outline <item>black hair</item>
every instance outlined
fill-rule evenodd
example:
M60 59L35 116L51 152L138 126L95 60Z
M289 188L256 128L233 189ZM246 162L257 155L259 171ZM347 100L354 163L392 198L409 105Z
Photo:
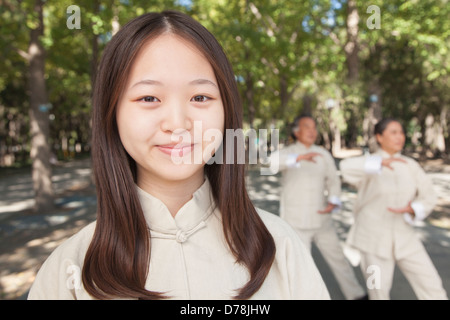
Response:
M387 127L391 122L395 122L399 123L402 127L403 132L405 132L404 128L401 122L398 120L394 118L383 118L375 125L374 130L374 134L377 135L377 134L382 135L385 130Z
M297 139L294 133L297 128L299 124L302 119L307 118L312 119L315 123L317 125L316 121L311 114L302 114L296 117L291 125L291 137L295 140Z

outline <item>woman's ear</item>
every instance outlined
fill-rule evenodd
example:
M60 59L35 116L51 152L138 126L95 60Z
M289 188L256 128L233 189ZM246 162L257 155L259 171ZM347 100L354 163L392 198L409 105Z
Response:
M377 134L375 135L377 143L378 143L380 146L383 140L383 136L381 134Z
M299 133L299 129L298 126L292 129L292 137L295 139L293 140L298 140Z

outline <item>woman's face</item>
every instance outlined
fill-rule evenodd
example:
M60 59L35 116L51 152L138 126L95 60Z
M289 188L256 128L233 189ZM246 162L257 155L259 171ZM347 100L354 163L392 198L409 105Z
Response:
M194 45L173 34L163 34L144 45L135 60L130 72L128 82L119 101L117 112L117 124L122 144L131 157L136 161L138 172L138 180L143 177L173 181L188 179L194 176L203 177L204 165L223 141L217 138L217 134L224 135L224 110L218 85L213 69L207 60Z
M385 129L382 134L377 134L376 137L378 142L383 150L392 155L402 150L404 146L405 142L405 135L402 127L400 123L394 121L389 123Z

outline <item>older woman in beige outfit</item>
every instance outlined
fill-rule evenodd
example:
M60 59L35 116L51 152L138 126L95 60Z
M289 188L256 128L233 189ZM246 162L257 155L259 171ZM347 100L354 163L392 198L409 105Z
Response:
M355 222L350 231L347 240L348 244L361 251L361 267L366 279L370 299L389 299L395 265L396 263L411 285L418 299L447 299L446 292L443 288L441 279L423 245L416 235L412 226L415 221L423 220L431 213L436 201L436 196L431 181L424 171L416 161L401 154L405 141L405 135L401 124L393 119L383 119L375 127L376 138L380 148L375 154L346 159L341 161L340 166L343 180L357 187L358 195L354 208L355 216Z

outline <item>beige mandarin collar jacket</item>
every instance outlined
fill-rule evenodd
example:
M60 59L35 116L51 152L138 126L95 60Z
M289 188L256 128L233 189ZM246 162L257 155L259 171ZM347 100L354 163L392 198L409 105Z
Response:
M146 221L151 233L151 238L172 239L181 243L186 241L188 237L200 229L206 226L206 221L214 210L214 201L211 194L209 181L206 179L202 186L194 192L192 199L185 204L177 213L175 217L173 217L166 206L162 201L141 189L137 187L139 197Z
M340 162L341 173L344 181L356 187L358 191L357 198L354 204L355 221L350 230L347 240L348 244L360 250L386 258L399 257L408 253L409 248L408 244L410 239L416 235L412 226L415 222L425 219L432 211L436 203L437 197L430 179L416 161L399 153L392 155L404 160L405 162L391 162L393 170L381 166L382 159L392 157L381 149L372 154L345 159ZM407 212L403 214L390 212L387 208L403 208L410 202L415 214L414 220Z
M173 218L166 206L158 199L137 187L143 211L151 233L151 251L150 266L146 284L148 290L163 292L173 299L231 299L248 280L248 273L246 268L236 262L227 245L223 233L220 213L215 207L209 182L206 178L204 183L193 195L192 199L185 204ZM256 299L330 299L329 294L309 252L291 227L277 216L262 210L257 210L274 239L276 246L276 257L263 285L251 298ZM84 258L95 228L95 221L60 245L43 264L29 293L29 299L93 299L84 289L81 282L81 271Z
M279 170L282 172L281 183L280 208L280 216L294 227L301 229L313 229L320 228L325 222L331 219L331 215L318 213L319 210L323 210L329 202L339 206L341 193L341 182L337 172L336 164L331 154L323 147L316 145L311 145L309 148L297 140L296 142L276 152L271 157L272 161L278 161ZM306 154L311 152L315 152L321 155L314 158L315 162L306 161L296 162L297 155Z

